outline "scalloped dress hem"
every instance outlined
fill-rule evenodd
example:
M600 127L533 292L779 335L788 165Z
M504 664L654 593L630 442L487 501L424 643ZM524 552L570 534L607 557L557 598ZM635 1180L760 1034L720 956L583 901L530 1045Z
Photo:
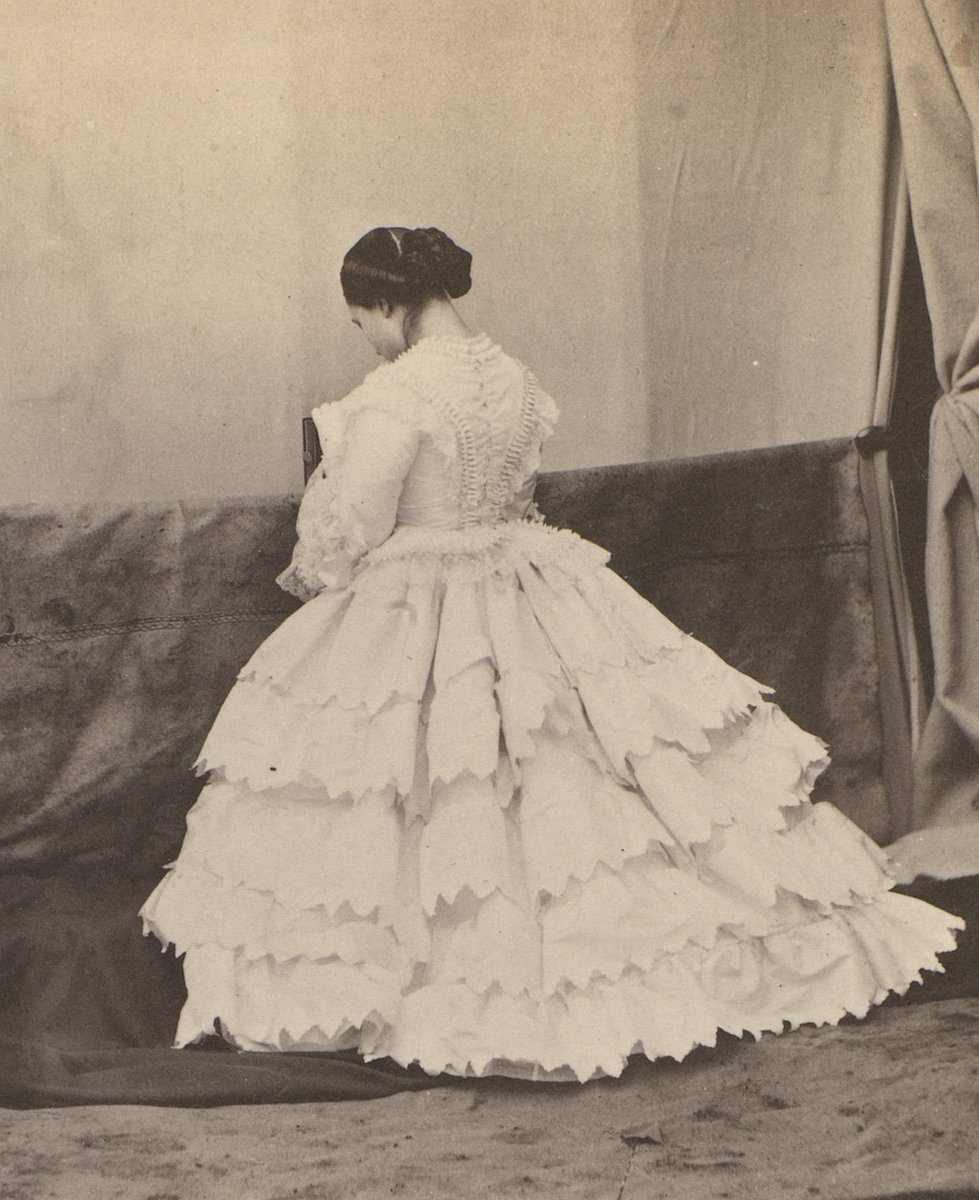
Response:
M861 1016L891 993L903 993L953 947L960 919L891 890L894 878L884 854L838 810L809 796L828 759L823 742L795 726L767 697L770 692L674 626L607 567L608 553L566 531L517 520L471 530L402 528L364 557L346 586L321 591L271 635L242 670L202 749L199 768L209 773L177 860L141 909L145 931L183 955L188 994L175 1041L185 1046L219 1027L239 1049L300 1052L349 1049L435 1074L494 1075L559 1082L619 1075L632 1054L680 1059L724 1032L745 1036Z

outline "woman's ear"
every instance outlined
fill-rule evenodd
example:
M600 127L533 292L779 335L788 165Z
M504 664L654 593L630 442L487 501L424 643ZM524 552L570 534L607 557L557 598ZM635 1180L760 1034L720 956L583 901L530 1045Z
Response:
M392 304L387 299L381 299L378 307L380 308L381 313L384 318L390 317L393 310Z

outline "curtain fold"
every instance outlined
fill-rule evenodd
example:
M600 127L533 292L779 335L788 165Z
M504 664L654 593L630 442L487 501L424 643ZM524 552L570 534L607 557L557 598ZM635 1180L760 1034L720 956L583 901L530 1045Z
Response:
M935 690L916 759L912 820L917 828L979 821L979 188L976 183L979 145L979 7L970 0L885 0L888 35L914 226L933 330L936 366L943 393L932 416L926 569L930 628L935 662Z
M871 437L858 437L860 486L868 521L870 579L879 662L882 736L882 767L890 816L890 837L896 838L913 828L913 758L920 736L924 710L919 654L901 548L886 438L879 444ZM910 218L906 183L900 150L893 154L885 181L885 210L890 217L882 244L880 357L870 433L887 429L891 416L897 368L897 334Z

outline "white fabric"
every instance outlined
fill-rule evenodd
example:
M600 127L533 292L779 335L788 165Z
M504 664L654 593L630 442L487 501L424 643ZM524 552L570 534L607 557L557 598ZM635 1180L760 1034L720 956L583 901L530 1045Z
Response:
M739 1034L863 1013L890 990L902 991L951 946L958 919L887 891L893 881L882 853L835 809L808 801L826 749L764 699L766 689L684 634L608 569L604 550L523 517L554 409L525 370L484 338L463 342L424 341L318 417L325 441L325 468L304 499L297 551L282 581L312 598L251 657L216 720L200 756L211 777L191 815L181 856L143 908L146 928L184 954L188 997L177 1035L182 1045L219 1025L239 1047L274 1049L350 1047L438 1071L586 1078L619 1072L630 1052L680 1057L725 1029Z

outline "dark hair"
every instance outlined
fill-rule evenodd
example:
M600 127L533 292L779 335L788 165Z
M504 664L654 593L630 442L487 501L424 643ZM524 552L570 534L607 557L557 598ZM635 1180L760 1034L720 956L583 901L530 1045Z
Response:
M376 308L383 302L415 308L429 298L448 296L454 299L466 294L471 286L471 254L457 245L443 232L435 228L409 229L398 227L380 227L372 230L359 239L344 257L340 275L343 294L347 303L365 308Z

